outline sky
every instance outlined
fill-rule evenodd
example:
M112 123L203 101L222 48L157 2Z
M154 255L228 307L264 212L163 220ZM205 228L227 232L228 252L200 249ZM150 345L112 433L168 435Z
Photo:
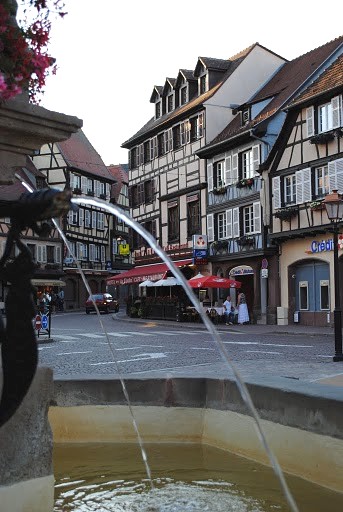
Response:
M342 16L343 4L341 0L331 0L326 14L322 3L305 0L289 0L285 2L247 0L239 2L227 0L173 0L166 2L159 0L64 0L67 14L63 19L53 20L49 50L50 55L56 58L58 69L56 75L49 78L40 105L54 111L76 116L83 120L83 131L106 165L128 162L128 152L120 146L141 128L154 114L154 106L150 101L154 85L164 85L166 77L176 78L179 69L194 69L199 56L226 59L257 42L283 57L290 60L328 42L343 34Z

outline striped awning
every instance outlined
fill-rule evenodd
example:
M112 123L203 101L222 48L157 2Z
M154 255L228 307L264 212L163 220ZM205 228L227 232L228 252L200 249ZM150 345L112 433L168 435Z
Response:
M66 283L65 282L60 280L46 279L31 279L31 284L34 286L49 286L62 287L66 286Z

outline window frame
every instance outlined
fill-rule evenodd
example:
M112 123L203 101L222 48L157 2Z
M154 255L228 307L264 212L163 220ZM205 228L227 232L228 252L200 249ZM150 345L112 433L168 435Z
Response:
M328 165L323 165L315 168L314 178L315 182L315 197L321 198L328 194L330 190L329 176L329 172ZM319 186L319 183L322 179L324 183L324 186ZM324 171L324 176L319 176L320 172L321 172Z
M289 175L288 175L283 178L283 204L296 204L296 174L294 173ZM287 185L287 180L290 180L288 179L292 179L292 183L289 185ZM287 193L288 190L290 190L290 194ZM289 199L287 198L291 197L294 199Z

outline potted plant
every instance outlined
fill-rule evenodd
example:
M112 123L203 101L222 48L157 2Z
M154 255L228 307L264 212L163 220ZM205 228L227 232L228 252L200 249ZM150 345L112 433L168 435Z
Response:
M252 178L243 178L236 183L236 187L238 188L251 187L253 185L254 181L254 179Z
M226 240L220 240L212 242L212 249L217 252L218 251L222 249L227 249L228 245L228 241Z
M292 206L284 207L279 209L275 211L274 216L279 219L288 221L289 220L298 213L299 209L298 210L298 206L294 205Z
M310 140L310 144L324 144L333 140L334 140L334 134L331 130L330 132L326 132L317 134L311 137Z
M220 195L225 194L226 190L227 190L225 186L221 186L223 187L219 187L212 190L213 194L218 195Z
M324 200L316 200L309 203L309 206L312 211L321 210L325 208L323 201Z
M244 235L237 240L237 243L242 246L249 246L254 245L255 241L255 237L251 235Z

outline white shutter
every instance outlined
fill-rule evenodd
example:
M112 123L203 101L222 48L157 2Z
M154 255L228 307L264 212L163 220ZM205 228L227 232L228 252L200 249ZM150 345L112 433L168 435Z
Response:
M118 243L116 239L114 237L112 240L112 254L117 254L118 252Z
M84 176L82 176L81 179L81 189L82 193L86 194L87 192L87 178Z
M230 210L226 210L226 238L232 238L233 229L232 224L232 209L228 209Z
M101 262L105 262L105 247L103 246L101 246Z
M84 214L85 218L85 227L90 227L91 223L90 211L89 210L85 210Z
M46 245L43 245L42 248L42 262L46 263L47 261L47 249Z
M343 193L343 159L339 159L335 161L336 167L336 181L337 185L338 193Z
M235 183L238 181L238 154L236 153L232 155L232 182Z
M214 215L212 214L208 214L207 217L207 232L208 242L210 242L214 241Z
M84 210L83 208L79 208L78 216L79 220L79 226L82 227L84 226Z
M75 175L71 173L70 174L70 188L73 190L75 187Z
M83 252L82 247L83 249L83 244L81 242L77 242L76 245L76 256L77 260L81 260Z
M208 188L208 192L212 191L213 189L213 164L211 163L207 165L207 174Z
M303 178L303 203L308 202L312 200L312 196L311 175L311 168L306 168L302 170Z
M257 202L253 203L253 229L254 233L260 233L261 231L261 206L260 202Z
M67 220L69 225L72 225L73 221L73 211L71 210L70 209L68 213Z
M232 209L232 216L233 234L232 238L236 238L240 236L239 221L239 208L237 207Z
M296 171L295 175L296 177L296 203L299 204L303 203L303 175L302 170L298 170L300 171Z
M57 263L61 263L61 246L56 246L55 249L55 262Z
M273 177L272 180L272 188L273 204L274 210L280 208L281 206L281 186L280 177Z
M332 128L339 128L341 125L341 96L337 96L331 99L332 115Z
M95 192L95 196L98 197L99 197L100 193L100 182L97 180L94 181Z
M92 228L96 228L97 226L97 213L98 212L94 211L92 213Z
M224 179L224 183L225 185L229 185L232 184L231 167L231 156L229 156L225 158L225 166Z
M42 258L42 247L41 245L37 245L37 262L41 262L43 261Z
M253 161L253 170L256 174L260 164L260 146L259 144L252 147Z
M315 134L314 117L314 107L312 106L306 109L306 119L307 133L307 137L310 137L314 135Z
M336 166L335 161L330 161L332 162L328 162L328 166L329 186L329 193L333 192L332 191L332 190L337 189L336 170Z
M105 187L106 199L109 199L110 197L110 184L108 183L106 183Z

